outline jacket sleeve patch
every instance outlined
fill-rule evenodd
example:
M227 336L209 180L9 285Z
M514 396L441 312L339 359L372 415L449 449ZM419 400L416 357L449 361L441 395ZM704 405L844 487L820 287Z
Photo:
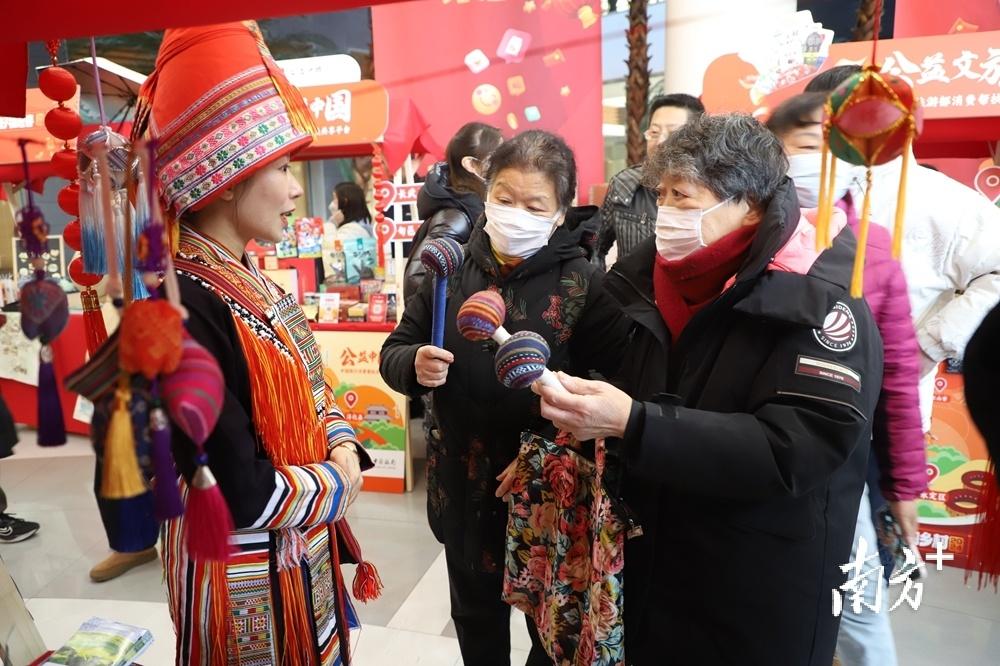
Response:
M846 386L857 392L861 392L861 375L847 366L827 360L802 355L798 355L794 374L821 379Z
M851 350L857 342L858 336L858 328L853 312L845 303L838 301L826 317L822 328L814 329L814 337L819 344L826 349L836 352L845 352Z

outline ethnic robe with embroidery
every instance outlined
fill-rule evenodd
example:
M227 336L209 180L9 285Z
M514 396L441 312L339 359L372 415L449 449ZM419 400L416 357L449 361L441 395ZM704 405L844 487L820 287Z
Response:
M327 446L357 439L338 409L325 379L320 352L299 305L253 266L248 266L210 239L183 225L176 263L183 305L189 310L188 332L218 360L227 386L219 423L205 444L210 467L232 513L236 529L230 539L235 555L224 565L206 565L189 561L183 549L183 517L164 526L163 552L171 613L177 634L177 663L211 665L348 664L348 630L358 625L341 572L336 522L342 519L353 491L347 478L328 460ZM194 446L179 429L173 428L175 457L184 479L192 479ZM360 445L363 469L372 466Z

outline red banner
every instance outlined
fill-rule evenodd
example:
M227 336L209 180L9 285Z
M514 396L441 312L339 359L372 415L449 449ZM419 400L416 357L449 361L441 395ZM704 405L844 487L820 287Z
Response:
M410 98L430 124L432 137L443 146L463 124L476 120L500 127L507 135L538 127L560 133L575 151L579 172L579 197L585 201L591 184L604 182L603 154L600 7L595 0L504 0L472 3L467 0L426 0L373 7L372 13L377 77L395 101L397 95Z
M1000 116L1000 32L976 32L972 33L880 41L878 47L882 70L904 78L914 87L924 109L924 119L981 118ZM760 89L753 87L762 73L733 53L717 58L706 70L703 101L711 111L740 111L762 116L786 99L801 92L812 77L833 66L850 62L863 65L871 55L871 42L834 43L822 68L806 77L776 77L777 87L765 90L763 99L752 99L751 93ZM992 137L980 136L985 141Z
M938 0L896 0L894 31L894 36L898 38L940 35L945 34L1000 30L1000 3L981 0L949 0L945 3Z

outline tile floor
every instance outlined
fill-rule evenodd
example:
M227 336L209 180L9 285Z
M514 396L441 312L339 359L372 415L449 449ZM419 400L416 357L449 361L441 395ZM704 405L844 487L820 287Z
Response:
M45 450L34 445L34 432L24 431L14 457L0 461L0 485L6 490L13 512L43 524L37 536L25 542L0 546L0 555L17 583L46 643L54 648L63 642L82 621L94 615L113 617L149 628L157 639L142 661L147 666L168 666L173 663L173 632L166 609L161 570L154 562L104 584L90 583L87 573L91 565L106 555L106 543L92 493L93 458L87 442L76 437L65 447ZM377 563L387 586L381 599L359 608L364 627L357 638L356 661L360 666L461 665L454 627L449 616L448 591L443 552L426 527L422 474L413 492L402 496L364 492L349 514L367 558ZM937 573L932 567L919 611L903 605L892 614L900 666L1000 666L1000 595L964 586L961 572L948 569ZM529 643L521 617L512 615L512 664L524 664Z

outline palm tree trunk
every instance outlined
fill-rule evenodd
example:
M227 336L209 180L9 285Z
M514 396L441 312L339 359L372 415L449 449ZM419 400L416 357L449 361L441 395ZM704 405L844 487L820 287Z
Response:
M629 52L628 71L626 82L626 130L627 164L631 166L641 163L645 157L645 142L642 126L646 111L650 80L649 69L647 0L629 0L629 27L627 35Z

